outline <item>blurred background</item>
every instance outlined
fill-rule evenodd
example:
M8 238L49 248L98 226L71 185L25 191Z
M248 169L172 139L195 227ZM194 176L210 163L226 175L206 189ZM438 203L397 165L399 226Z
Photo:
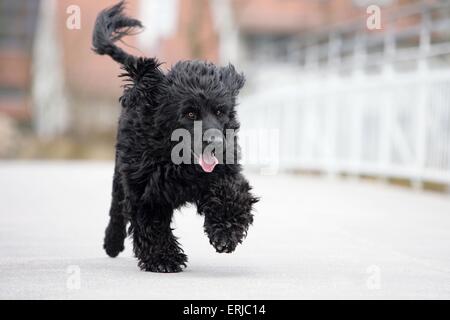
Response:
M146 27L145 31L118 44L133 54L159 57L165 70L180 59L204 59L220 64L233 63L248 79L239 99L240 137L248 178L261 200L255 207L255 222L246 240L233 255L216 255L203 233L203 219L195 213L195 206L185 207L172 223L189 257L189 268L181 275L167 278L138 272L128 238L125 253L118 259L107 259L101 247L109 210L115 139L122 91L119 66L108 57L95 55L91 49L91 34L97 13L117 0L0 0L0 298L182 298L186 299L399 298L450 298L450 41L450 1L416 0L128 0L126 13L141 20ZM68 285L73 267L82 273L78 290Z
M276 165L276 170L381 179L410 186L446 191L450 182L450 5L447 1L417 0L128 0L127 14L141 19L146 28L139 36L125 38L121 46L137 55L158 56L166 70L179 59L203 59L222 64L232 63L247 76L247 85L241 96L240 114L243 129L276 130L275 157L258 157L248 166L258 168ZM91 33L97 12L117 2L110 0L0 0L0 159L113 159L114 140L119 110L118 98L121 93L120 69L111 59L95 55L91 50ZM380 25L368 24L377 12L380 7Z

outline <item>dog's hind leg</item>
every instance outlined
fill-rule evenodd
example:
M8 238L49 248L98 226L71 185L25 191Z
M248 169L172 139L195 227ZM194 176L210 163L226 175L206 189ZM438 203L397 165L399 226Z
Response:
M123 190L117 172L115 172L113 181L112 200L110 211L110 219L107 227L105 233L104 244L103 246L108 256L112 257L116 257L120 252L124 250L124 241L126 237L126 223L127 223L123 214L122 202L123 198Z
M180 272L186 266L187 258L180 246L176 238L173 234L170 226L173 210L162 206L151 206L156 210L152 212L146 211L145 217L141 215L132 220L131 224L131 228L133 236L134 252L138 260L138 264L141 270L155 272L169 273Z

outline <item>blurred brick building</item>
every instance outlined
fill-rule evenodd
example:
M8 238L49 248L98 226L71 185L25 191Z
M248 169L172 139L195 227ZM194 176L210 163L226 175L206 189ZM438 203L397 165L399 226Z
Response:
M0 1L0 112L6 113L18 118L25 118L29 117L29 111L30 103L28 95L30 83L31 55L33 43L34 32L37 20L39 2L29 0L27 1Z
M48 121L49 130L42 131L48 134L66 132L82 133L96 131L105 132L112 131L117 120L118 106L117 99L121 91L121 83L117 76L120 72L119 66L109 59L94 55L91 50L91 34L96 15L102 9L114 4L116 0L26 0L22 1L1 0L0 8L0 113L5 113L19 119L34 119L41 116L41 126L45 126L52 113L65 105L67 110L53 120L65 122L56 131L51 129L52 123ZM246 62L261 58L266 59L281 57L302 35L306 35L311 30L365 16L367 3L378 3L389 6L397 6L417 1L411 0L380 0L376 1L354 0L176 0L129 0L127 6L128 13L141 19L146 27L145 31L138 36L125 39L127 45L125 49L137 55L153 55L165 62L164 68L170 68L171 64L181 59L203 59L221 63L231 61L239 66L245 67ZM50 88L44 88L44 93L50 101L56 94L64 98L54 108L44 112L36 111L32 82L37 80L45 84L47 77ZM67 19L74 13L69 10L75 5L80 9L80 28L71 29L67 27ZM51 30L51 36L39 38L35 30ZM49 60L54 62L36 69L34 64ZM39 22L39 17L52 20L47 23ZM36 40L40 39L40 50L32 49L37 47ZM40 70L38 78L31 70ZM52 87L52 83L61 84L57 89ZM53 10L53 15L47 14L49 8ZM45 49L54 48L54 53Z

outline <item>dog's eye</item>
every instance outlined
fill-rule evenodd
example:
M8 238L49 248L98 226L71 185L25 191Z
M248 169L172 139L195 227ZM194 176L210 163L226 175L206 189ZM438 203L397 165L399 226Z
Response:
M196 113L191 111L192 112L188 112L186 116L190 119L193 120L195 120L197 118Z

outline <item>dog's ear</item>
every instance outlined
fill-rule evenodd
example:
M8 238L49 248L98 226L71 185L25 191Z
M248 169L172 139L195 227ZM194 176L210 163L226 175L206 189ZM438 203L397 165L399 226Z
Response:
M223 67L222 67L220 71L221 73L221 80L227 88L231 91L233 95L237 95L244 85L245 83L245 77L243 73L238 73L235 69L235 67L231 64L227 65L229 66Z

